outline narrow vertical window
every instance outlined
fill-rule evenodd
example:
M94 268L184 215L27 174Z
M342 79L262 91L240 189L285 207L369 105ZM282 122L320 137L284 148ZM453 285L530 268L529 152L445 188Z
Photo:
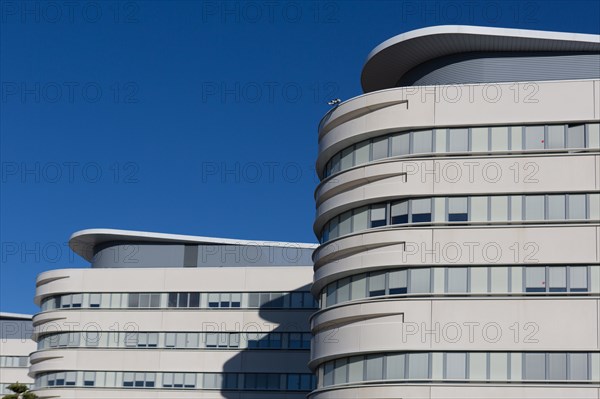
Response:
M391 205L391 224L404 224L408 223L408 200L395 203Z
M377 205L373 205L370 210L370 228L378 227L386 225L386 204L381 204Z
M431 222L431 199L423 199L411 200L412 223Z
M431 153L432 151L433 138L432 137L432 130L427 130L425 131L421 131L413 132L413 149L412 153L416 154L423 153Z
M545 148L544 141L544 126L525 126L525 137L524 141L526 150L532 150L543 149Z
M468 201L466 197L453 197L448 199L448 222L461 222L468 221Z

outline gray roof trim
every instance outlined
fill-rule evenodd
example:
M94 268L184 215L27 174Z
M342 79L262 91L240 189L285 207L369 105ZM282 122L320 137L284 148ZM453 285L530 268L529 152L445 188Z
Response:
M476 26L447 25L423 28L407 32L393 37L385 41L373 49L368 56L362 70L361 79L362 88L365 93L395 87L400 77L413 68L432 59L453 54L480 51L525 51L600 52L600 35L515 29L482 27Z
M220 238L197 236L172 234L138 231L134 231L114 229L88 229L74 232L69 239L69 247L80 256L88 261L92 261L93 253L92 249L100 244L111 242L120 242L124 243L131 242L141 243L139 242L170 244L189 244L240 245L274 247L288 247L292 246L296 248L314 249L318 247L318 244L297 243L285 242L265 241L255 240L257 241Z

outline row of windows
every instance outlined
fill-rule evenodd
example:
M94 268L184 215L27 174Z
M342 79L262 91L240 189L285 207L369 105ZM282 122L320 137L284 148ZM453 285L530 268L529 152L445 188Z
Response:
M80 371L79 371L45 373L35 377L35 388L58 387L112 387L135 388L164 388L197 389L248 390L297 391L309 391L315 388L316 378L312 374L306 373L179 373L165 372L161 373L147 372Z
M548 353L514 352L510 353L496 352L487 353L479 352L468 353L462 352L434 352L432 353L400 353L378 354L337 359L323 364L318 368L320 388L339 384L358 383L365 381L392 380L410 380L485 381L582 381L598 380L598 365L600 353Z
M24 367L28 367L29 363L29 356L0 356L0 368L11 368Z
M204 309L217 308L297 308L312 309L318 306L309 291L296 291L294 292L268 292L220 293L182 292L160 293L79 293L51 296L42 301L41 310L45 311L54 309L85 308L200 308Z
M264 333L259 332L136 332L73 332L57 333L44 336L38 340L38 350L61 347L119 348L185 348L189 349L206 348L294 349L310 349L311 334L307 332L287 332L283 333L275 332Z
M321 243L361 230L389 225L438 222L439 223L468 222L501 222L553 220L593 220L600 219L600 194L551 194L547 195L476 196L462 197L442 197L411 199L374 204L347 211L329 221L322 230Z
M387 295L462 294L484 295L489 294L558 293L600 293L600 266L493 266L491 267L458 267L406 268L358 274L335 281L327 285L321 293L321 302L325 308L348 301Z
M531 150L579 148L600 148L600 124L548 125L500 127L484 127L423 130L390 134L363 141L346 148L334 155L326 165L324 175L326 177L352 167L385 158L415 154L483 152L501 152Z

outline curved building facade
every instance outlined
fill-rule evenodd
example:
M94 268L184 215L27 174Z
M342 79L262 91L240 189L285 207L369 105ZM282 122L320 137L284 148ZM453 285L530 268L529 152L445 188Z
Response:
M31 339L33 331L31 315L0 312L0 396L8 395L13 393L6 388L13 383L21 383L31 387L33 380L28 376L29 358L29 354L35 350L35 342Z
M321 181L315 193L317 211L314 230L321 244L314 254L314 295L319 298L320 310L310 318L313 337L310 366L318 377L318 387L308 396L312 399L375 398L600 398L600 36L460 26L443 26L407 32L383 43L370 54L361 74L364 94L341 103L325 115L320 124L317 169Z
M193 398L303 398L315 387L315 378L308 367L310 338L309 317L317 308L310 290L313 245L275 242L257 242L141 232L96 229L74 233L69 247L91 263L92 269L66 269L49 271L38 275L35 302L42 308L32 319L37 350L31 354L30 376L35 380L35 393L41 398Z

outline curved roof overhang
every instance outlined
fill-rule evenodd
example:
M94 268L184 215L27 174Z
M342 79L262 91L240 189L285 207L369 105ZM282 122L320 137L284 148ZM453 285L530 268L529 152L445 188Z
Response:
M232 245L264 246L273 247L286 247L293 246L297 248L314 249L319 245L313 244L283 242L265 241L255 240L257 241L220 238L196 236L125 230L111 229L87 229L73 233L69 240L69 246L73 251L86 260L91 262L93 258L93 249L99 245L112 242L133 243L182 244Z
M450 25L423 28L407 32L393 37L378 45L368 56L361 73L361 85L365 93L395 87L400 78L410 70L427 61L444 56L461 53L484 51L539 52L543 51L562 52L600 52L600 35L513 29L471 26Z

